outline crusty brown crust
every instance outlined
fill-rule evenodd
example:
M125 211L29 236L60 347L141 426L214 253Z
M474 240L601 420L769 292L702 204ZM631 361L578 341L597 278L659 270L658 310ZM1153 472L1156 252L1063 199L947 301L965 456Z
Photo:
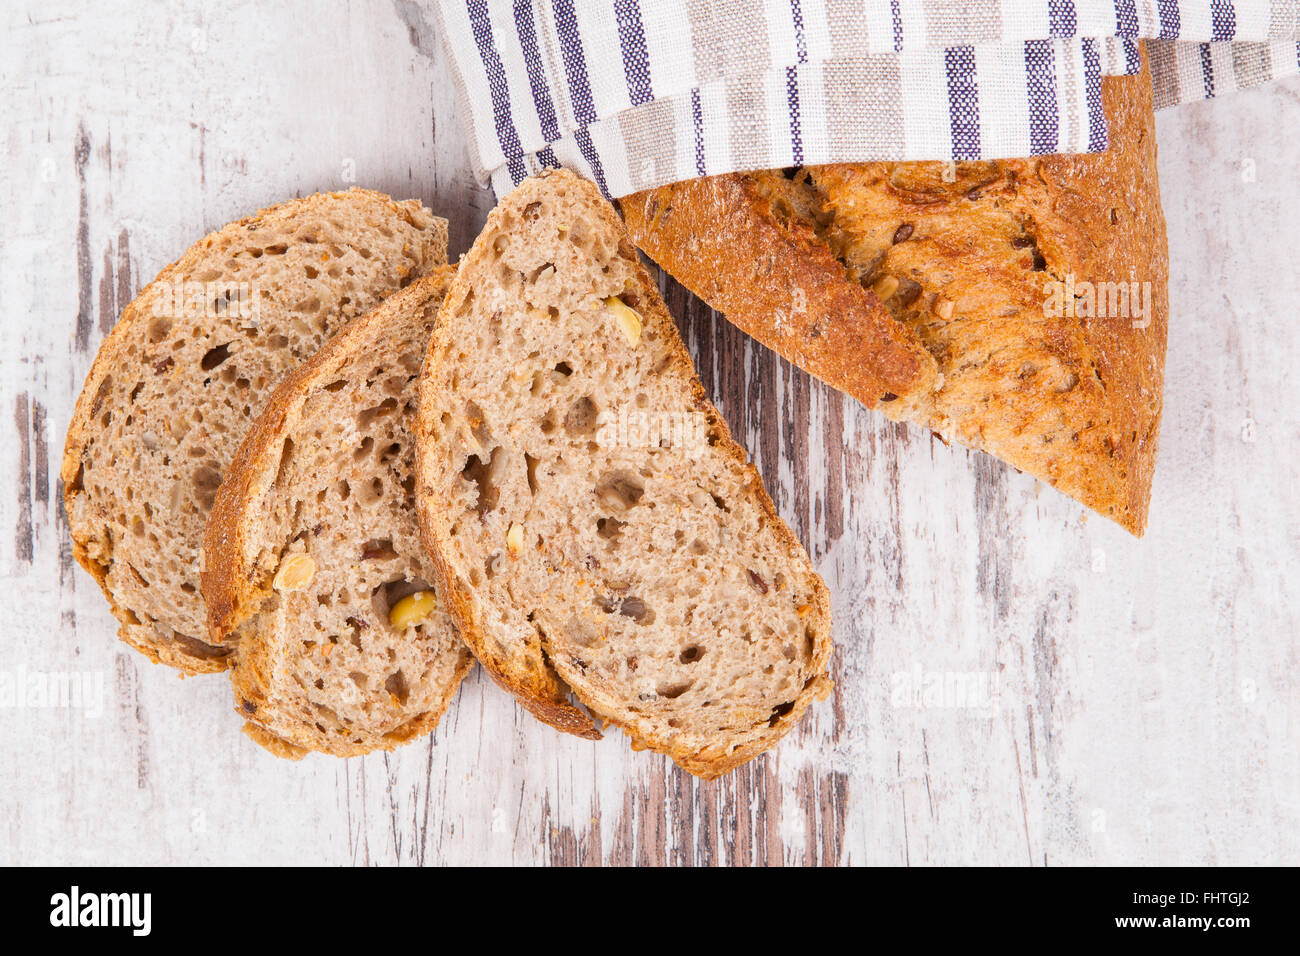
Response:
M781 179L779 171L731 174L687 181L636 194L620 201L627 229L638 246L693 292L743 330L790 361L873 408L883 396L908 396L934 388L937 378L936 364L913 330L895 321L870 290L850 279L843 264L807 221L782 205L779 194L763 186L762 178Z
M310 751L284 740L252 722L246 722L241 730L243 734L275 756L288 760L295 761L300 760L307 755Z
M1006 460L1140 535L1145 531L1161 410L1168 301L1168 252L1156 174L1156 150L1150 77L1144 74L1104 80L1105 105L1111 126L1112 147L1106 153L957 165L955 186L944 186L942 163L869 163L809 169L824 202L809 221L772 208L770 182L776 171L731 176L664 187L624 199L623 208L633 239L663 267L747 332L830 384L897 419L912 421ZM852 328L914 327L944 373L955 361L967 377L940 382L938 391L891 389L882 403L881 383L844 366L880 362L882 349L848 343L833 345L821 323L837 324L837 314L853 315ZM1044 325L1042 281L1070 276L1077 283L1150 282L1153 308L1147 325L1125 317L1057 318ZM980 322L978 338L954 355L949 340L933 333L936 291L922 283L921 306L901 315L859 284L881 274L941 282L945 295L957 298L958 318ZM804 286L821 336L791 326L769 277ZM848 295L877 316L873 326L837 303ZM874 231L865 262L852 263L851 245ZM1020 368L1061 370L1062 383L1016 372ZM1019 222L1021 246L1012 246L1000 230L1007 221ZM1011 289L1014 301L993 302L981 287ZM905 222L908 232L890 243ZM825 308L812 300L826 294Z
M550 667L547 681L513 671L491 653L472 588L456 574L444 557L448 548L438 503L427 493L432 481L423 472L426 456L422 450L417 456L417 501L426 549L433 555L443 593L464 638L489 673L533 715L565 732L591 738L600 736L587 714L567 702L568 687ZM519 195L504 199L477 240L476 247L490 240L505 204L525 202L520 197L539 180L558 176L571 190L589 193L605 227L620 238L619 253L634 266L641 287L639 306L646 328L653 327L672 353L667 363L690 382L692 405L708 417L715 447L747 471L751 492L784 548L797 553L804 550L791 529L781 520L755 468L709 400L687 350L649 272L641 265L617 214L588 183L563 169L547 171L519 188ZM584 698L582 702L601 719L627 732L635 749L651 749L665 753L688 772L707 779L722 775L771 747L789 732L814 700L825 699L832 687L827 671L832 648L830 594L823 581L813 573L814 592L808 618L815 645L808 669L815 675L799 693L788 714L773 723L770 733L730 750L725 741L699 752L643 736L634 722L614 702ZM472 289L462 271L456 279L442 307L421 378L421 399L416 428L417 446L431 441L435 383L431 370L450 360L455 331L450 319Z
M74 503L83 492L79 479L82 459L94 433L92 423L100 388L112 371L134 360L129 351L137 325L153 318L136 307L138 302L148 301L152 288L169 285L179 277L188 276L221 234L235 232L293 207L301 209L349 194L363 194L396 210L400 204L381 193L356 188L345 193L322 193L274 205L226 226L191 246L180 258L166 267L126 308L96 354L78 399L67 431L60 471L65 512L69 515L75 514ZM111 611L119 622L119 638L154 662L171 666L186 674L217 673L232 667L231 648L207 643L192 635L175 634L171 641L163 641L153 627L140 621L134 611L117 603L107 585L108 567L89 556L87 541L74 526L71 531L74 558L93 577L110 604Z
M339 368L358 347L370 341L375 325L382 326L411 301L444 296L457 270L451 266L441 266L390 297L370 313L353 320L280 383L233 458L208 519L204 537L205 570L200 575L208 619L210 640L220 645L231 644L272 593L269 585L246 560L249 542L263 516L253 504L274 479L286 431L299 416L309 396L322 384L336 377ZM369 744L330 751L339 756L361 755L376 749L390 750L434 730L474 662L467 654L438 705L377 745ZM255 681L237 668L231 674L237 712L247 720L244 733L276 756L297 760L309 751L249 720Z

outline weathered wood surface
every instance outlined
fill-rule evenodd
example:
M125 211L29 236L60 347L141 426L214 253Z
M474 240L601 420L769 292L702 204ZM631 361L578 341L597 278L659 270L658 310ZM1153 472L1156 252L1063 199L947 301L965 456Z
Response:
M0 706L0 863L965 863L1236 863L1300 861L1297 652L1300 527L1297 395L1300 216L1300 84L1187 108L1160 117L1161 170L1173 250L1173 314L1162 447L1148 537L1140 542L1013 470L867 413L757 347L674 286L667 292L706 383L833 589L838 693L777 751L722 781L700 784L654 756L631 753L617 736L598 745L562 737L533 722L479 674L470 680L433 740L367 759L278 762L241 737L223 677L183 680L121 648L97 588L72 562L55 481L64 428L97 344L139 287L207 230L286 196L358 183L423 200L451 219L453 247L465 249L491 202L467 174L455 99L430 22L413 0L138 3L5 3L0 41L0 190L5 226L0 238L0 402L14 429L0 448L0 679L72 673L103 692L98 707Z

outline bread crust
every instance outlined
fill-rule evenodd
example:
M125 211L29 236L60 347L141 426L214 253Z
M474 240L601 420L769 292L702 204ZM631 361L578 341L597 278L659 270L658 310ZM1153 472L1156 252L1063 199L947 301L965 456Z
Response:
M443 304L422 372L417 427L417 501L426 548L434 557L441 587L464 638L494 680L513 694L530 713L558 729L594 740L600 734L588 715L565 700L569 687L548 663L546 679L518 672L492 653L474 591L447 561L448 542L439 502L428 493L434 480L427 472L425 447L432 439L432 416L437 405L436 370L448 360L457 334L451 317L473 287L462 269ZM571 190L590 196L592 211L599 216L601 227L620 237L619 254L633 266L640 286L639 307L646 327L655 327L670 353L667 364L690 383L690 404L708 417L715 448L744 470L752 496L785 551L803 555L803 546L780 517L755 468L709 400L689 354L649 272L640 263L615 210L600 198L594 186L565 169L547 171L526 181L497 206L466 261L490 240L506 207L526 204L554 178ZM702 749L690 749L647 733L647 726L632 719L618 701L589 693L577 695L594 715L626 732L635 749L651 749L665 754L690 773L708 779L720 776L775 745L799 720L814 700L824 699L833 688L827 671L832 647L830 594L824 582L813 572L813 595L807 619L815 641L808 669L813 675L799 692L788 713L770 726L770 731L735 748L724 741Z
M445 295L457 270L451 266L441 266L390 297L369 313L351 321L312 357L281 382L233 458L208 519L204 537L205 568L200 577L207 611L210 641L232 649L242 627L254 617L272 592L269 584L245 559L261 516L255 504L275 479L283 439L299 418L309 397L324 383L331 381L354 351L370 342L377 326L382 327L411 302ZM379 743L331 751L340 756L359 755L377 749L390 750L434 730L475 661L466 653L456 666L455 675L438 704L419 719L402 726L402 733ZM296 760L310 751L248 719L243 732L274 755ZM237 668L231 672L237 712L247 719L254 712L252 681Z
M276 204L225 226L195 243L178 259L166 267L127 305L115 326L99 348L76 403L67 432L60 470L65 513L69 515L74 558L96 580L119 624L119 638L155 663L165 664L188 674L221 672L232 666L229 648L209 643L196 636L175 632L170 640L163 640L154 628L140 620L133 610L118 603L106 582L111 565L96 560L87 548L89 539L72 519L83 491L79 479L83 456L96 431L93 424L100 389L115 370L135 361L129 353L139 327L153 318L137 304L149 301L152 291L192 274L209 250L225 236L235 234L266 219L290 211L300 214L324 203L350 197L363 197L401 215L406 206L381 193L355 188L347 191L317 194ZM435 219L435 237L445 250L446 222Z
M242 728L243 734L273 755L285 760L298 761L311 752L267 731L258 725L247 721Z
M824 202L813 220L790 228L763 197L762 178L778 175L775 171L674 184L623 200L628 227L637 244L683 284L750 334L816 376L893 418L910 421L997 456L1068 494L1139 536L1146 527L1161 411L1168 303L1168 251L1158 189L1151 83L1147 69L1139 76L1105 78L1102 92L1111 126L1111 148L1105 153L958 165L956 180L977 176L981 188L898 188L899 180L945 182L942 163L848 164L810 169ZM844 313L855 328L912 327L938 360L939 372L960 370L966 377L908 391L892 388L882 403L881 379L845 366L881 362L881 349L804 336L792 349L790 325L774 306L768 275L805 285L829 304L809 313L833 327ZM935 315L894 312L861 285L879 275L951 277L951 285L923 287L922 307L955 289L978 301L978 287L994 272L1016 293L1020 313L1002 317L997 303L977 302L956 318L978 320L984 330L966 352L953 352L950 340L933 332ZM1127 317L1057 318L1044 325L1042 281L1150 284L1152 312L1141 326ZM1064 387L1015 373L1003 360L1030 346L1029 365L1050 365L1076 380ZM981 233L983 217L1018 218L1034 247L1012 247L997 230ZM867 263L846 274L852 244L876 230ZM868 323L836 303L848 296L876 317ZM929 244L890 237L905 225L928 237ZM773 265L752 270L744 257L758 253L774 258ZM944 244L947 226L967 230Z
M713 308L725 314L732 323L826 383L874 407L884 395L908 396L932 390L938 379L936 363L913 330L895 320L871 291L851 279L844 265L810 225L791 210L782 210L779 194L761 187L760 177L781 178L778 171L722 175L678 183L630 196L619 202L628 230L639 247Z

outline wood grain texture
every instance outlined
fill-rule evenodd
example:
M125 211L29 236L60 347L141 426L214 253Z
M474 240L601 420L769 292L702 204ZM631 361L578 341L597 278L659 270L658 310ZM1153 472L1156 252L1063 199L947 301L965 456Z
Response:
M450 219L453 249L464 251L492 202L468 175L458 109L431 23L415 0L131 3L7 3L0 32L0 196L7 223L0 247L0 401L14 429L0 448L0 709L9 730L0 749L0 863L613 863L646 864L1211 863L1300 862L1300 730L1295 581L1300 573L1300 404L1290 380L1300 343L1294 316L1300 281L1291 251L1300 243L1299 147L1285 131L1300 128L1300 85L1289 83L1160 116L1161 171L1173 263L1166 406L1149 532L1140 542L1016 471L875 416L788 366L667 281L664 289L710 394L758 464L781 512L808 547L835 596L838 692L775 751L722 780L701 784L657 756L631 753L617 734L599 745L555 734L531 719L479 674L469 680L434 737L397 752L350 760L275 761L241 735L224 677L180 678L115 644L113 622L94 584L73 564L51 463L97 344L141 285L207 230L287 196L359 184L422 200ZM39 682L77 692L77 707L14 701L15 685L32 692Z

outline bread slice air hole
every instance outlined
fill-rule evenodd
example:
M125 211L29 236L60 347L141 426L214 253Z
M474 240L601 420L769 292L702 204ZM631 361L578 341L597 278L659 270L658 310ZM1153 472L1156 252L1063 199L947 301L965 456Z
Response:
M384 685L385 690L402 706L406 705L409 698L409 687L403 672L398 670L386 679Z
M295 445L292 439L286 438L282 444L275 482L279 483L284 482L289 474L293 462Z
M567 434L572 437L583 437L595 434L598 422L598 408L591 396L582 396L571 405L564 419L564 428Z
M208 465L203 465L193 470L192 479L195 493L205 510L210 510L217 491L220 486L222 478L220 471Z
M360 560L365 561L390 561L396 559L398 555L394 549L392 539L373 539L366 542L361 549Z
M613 512L624 512L636 506L643 498L645 491L644 482L639 476L629 470L618 470L604 475L597 484L594 491L597 502L606 509Z
M358 430L369 431L378 419L394 414L398 408L398 403L396 399L390 397L377 406L366 409L359 413L357 417Z
M694 681L691 680L658 685L656 688L656 693L658 697L669 700L674 700L679 698L690 690L694 685Z
M529 490L531 494L536 495L539 489L539 483L537 475L537 471L539 460L531 455L525 453L526 474Z
M504 448L498 447L493 450L486 462L476 454L469 457L462 471L462 477L476 486L477 491L476 502L476 513L481 520L490 512L495 509L499 500L500 490L497 482L505 460Z
M385 486L382 478L375 476L368 481L362 483L356 491L356 499L362 506L370 506L375 504L384 496Z
M769 722L769 726L774 726L784 717L790 714L793 710L795 705L795 701L789 701L773 707L771 716Z
M171 331L173 324L172 318L161 316L153 319L148 327L147 336L149 342L153 344L157 344L165 339Z
M465 408L466 420L472 434L481 446L486 446L491 443L491 431L484 412L479 405L473 402L468 402Z

